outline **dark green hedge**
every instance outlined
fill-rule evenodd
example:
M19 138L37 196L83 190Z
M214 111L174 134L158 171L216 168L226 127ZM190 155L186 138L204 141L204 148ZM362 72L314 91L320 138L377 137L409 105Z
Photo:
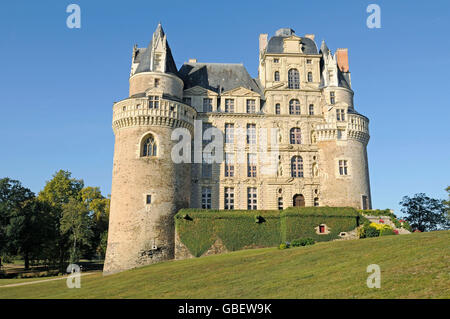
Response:
M306 207L304 208L291 208L281 211L275 211L217 210L183 209L178 212L175 217L176 228L181 241L195 257L202 256L219 237L227 249L233 251L245 248L278 246L280 242L309 237L317 241L324 241L338 238L340 232L353 230L360 222L361 216L354 208L315 207ZM315 234L315 227L323 223L330 227L330 234L324 235Z

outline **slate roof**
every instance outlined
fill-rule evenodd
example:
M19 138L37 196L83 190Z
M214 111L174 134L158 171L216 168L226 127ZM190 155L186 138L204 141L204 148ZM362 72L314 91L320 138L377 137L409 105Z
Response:
M188 89L195 86L199 86L215 92L220 93L234 89L234 88L243 87L263 95L263 90L258 81L252 78L242 64L209 63L184 63L180 69L178 74L184 82L184 89Z
M139 49L139 53L136 57L135 62L140 62L136 70L135 74L143 72L147 72L150 71L150 54L152 50L154 36L146 49ZM166 55L166 73L171 73L177 75L177 68L171 52L170 47L166 39L166 46L167 50ZM161 24L158 24L157 28L154 33L157 37L163 38L164 34Z
M283 39L290 36L285 35L287 36L274 36L270 38L268 44L267 43L266 53L283 53ZM303 44L302 48L304 54L318 54L318 50L316 44L313 40L304 37L300 37L301 39L301 43Z

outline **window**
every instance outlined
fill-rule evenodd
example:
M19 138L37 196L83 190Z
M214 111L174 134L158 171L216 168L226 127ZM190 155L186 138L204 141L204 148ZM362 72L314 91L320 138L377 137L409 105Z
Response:
M309 115L314 115L314 106L315 105L311 104L309 106Z
M330 92L330 104L335 104L335 92Z
M274 81L276 82L280 81L280 76L279 71L275 71L274 74Z
M159 79L155 78L154 81L154 87L157 88L159 87L160 81Z
M204 209L211 209L211 187L202 187L201 194L201 208Z
M225 99L225 112L228 113L234 113L234 99Z
M313 82L313 79L312 72L308 72L307 76L308 78L308 82Z
M348 165L347 160L339 160L339 174L343 176L348 175Z
M212 128L212 123L207 122L203 122L205 123L202 123L202 137L204 142L206 143L210 143L212 140L212 134L210 138L206 139L205 137L205 133L208 129Z
M225 143L232 144L234 143L234 124L228 123L226 124L225 125Z
M279 59L278 58L274 58L273 61L275 63L279 63Z
M283 199L282 197L278 197L278 210L283 210Z
M189 97L184 97L183 99L183 103L188 105L191 106L191 98Z
M288 72L288 88L291 89L299 89L300 87L299 77L299 73L297 69L290 69Z
M256 177L256 166L257 162L256 158L256 154L248 154L247 157L247 167L248 177Z
M256 113L256 101L253 99L247 99L246 101L247 113Z
M225 156L225 177L234 177L234 153L226 153Z
M289 103L289 111L291 115L299 115L301 114L300 109L300 103L298 99L291 99Z
M306 62L306 64L311 64L312 62L312 60L311 59L307 59Z
M202 172L202 177L205 178L211 178L212 172L212 154L208 152L203 152Z
M234 208L234 188L228 187L227 186L224 190L224 209L229 210L235 209Z
M256 124L247 124L247 144L256 144Z
M153 136L151 135L144 139L142 150L142 157L152 157L157 155L157 147L156 142Z
M336 109L336 115L337 121L345 121L345 110L343 109Z
M291 160L291 177L298 178L302 178L303 176L303 161L301 156L293 156Z
M156 108L154 109L159 108L159 96L149 96L149 108L151 109Z
M152 196L150 195L146 195L146 203L147 205L151 204L152 200Z
M370 209L369 204L368 196L366 195L362 195L362 209L365 210Z
M212 99L210 98L204 98L203 101L203 112L212 112Z
M278 102L275 106L275 114L279 115L281 112L280 104Z
M319 206L319 199L320 198L316 197L314 199L314 206L317 207Z
M300 128L291 128L290 133L290 144L301 144L301 132Z
M253 187L247 189L247 193L248 205L247 209L250 210L256 210L257 208L257 189Z

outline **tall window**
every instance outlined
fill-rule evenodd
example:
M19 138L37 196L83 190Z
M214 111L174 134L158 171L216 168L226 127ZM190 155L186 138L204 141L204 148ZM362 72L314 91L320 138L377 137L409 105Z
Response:
M314 115L314 106L315 105L311 104L309 106L309 115Z
M234 99L225 99L225 112L228 113L234 113Z
M348 164L347 160L339 160L339 174L343 176L348 175Z
M229 210L235 209L234 208L234 188L230 187L225 187L224 192L224 209Z
M210 98L204 98L203 101L203 112L212 112L212 99Z
M247 154L247 167L248 177L256 177L256 169L257 165L256 154L251 153L253 154Z
M330 92L330 104L335 104L335 92Z
M291 160L291 176L295 178L299 177L299 178L303 177L303 161L301 156L293 156Z
M205 178L211 178L212 172L212 154L208 152L203 152L202 172L202 177Z
M159 87L160 81L158 78L155 78L154 81L154 87L157 88Z
M225 156L225 177L234 177L234 153L226 153Z
M149 101L149 108L151 109L160 107L159 106L159 96L150 96L148 97Z
M370 209L369 204L368 196L366 195L362 195L362 209L365 210Z
M256 113L256 101L253 99L247 99L246 101L247 113Z
M225 124L225 143L232 144L234 143L234 124L230 123L226 123L228 124Z
M201 200L201 205L202 209L211 209L211 187L202 187Z
M301 132L300 128L291 128L290 133L290 144L301 144Z
M300 87L299 75L299 71L296 69L290 69L288 72L288 88L291 89L299 89Z
M281 112L281 108L279 103L278 102L275 106L275 114L279 115Z
M283 199L282 197L278 197L278 210L283 210Z
M298 99L291 99L289 103L289 111L291 115L299 115L301 114L300 107L300 103Z
M256 124L247 124L247 144L256 144Z
M336 113L337 121L345 121L345 110L343 109L336 109Z
M157 147L156 142L153 136L151 135L144 140L142 150L142 156L145 157L152 157L157 155Z
M274 81L276 82L280 81L280 76L279 71L275 71L274 74Z
M212 141L212 134L210 138L205 138L205 133L208 129L212 128L212 123L207 122L203 122L202 125L202 137L204 142L207 143L208 143Z
M313 82L313 79L312 72L308 72L307 76L308 80L308 82Z
M247 189L247 193L248 205L247 209L250 210L256 210L257 208L257 189L253 187Z
M191 98L189 97L184 97L183 99L183 103L188 105L191 106Z

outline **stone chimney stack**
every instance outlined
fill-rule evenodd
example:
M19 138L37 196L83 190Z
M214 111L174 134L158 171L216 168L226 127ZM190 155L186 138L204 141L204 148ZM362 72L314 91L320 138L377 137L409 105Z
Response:
M346 48L340 48L336 50L336 55L337 63L338 67L341 72L349 72L348 52L348 49Z
M266 49L268 41L268 34L260 34L259 39L259 49L260 55Z
M310 39L314 41L315 37L315 35L313 34L305 34L305 38L306 38Z

